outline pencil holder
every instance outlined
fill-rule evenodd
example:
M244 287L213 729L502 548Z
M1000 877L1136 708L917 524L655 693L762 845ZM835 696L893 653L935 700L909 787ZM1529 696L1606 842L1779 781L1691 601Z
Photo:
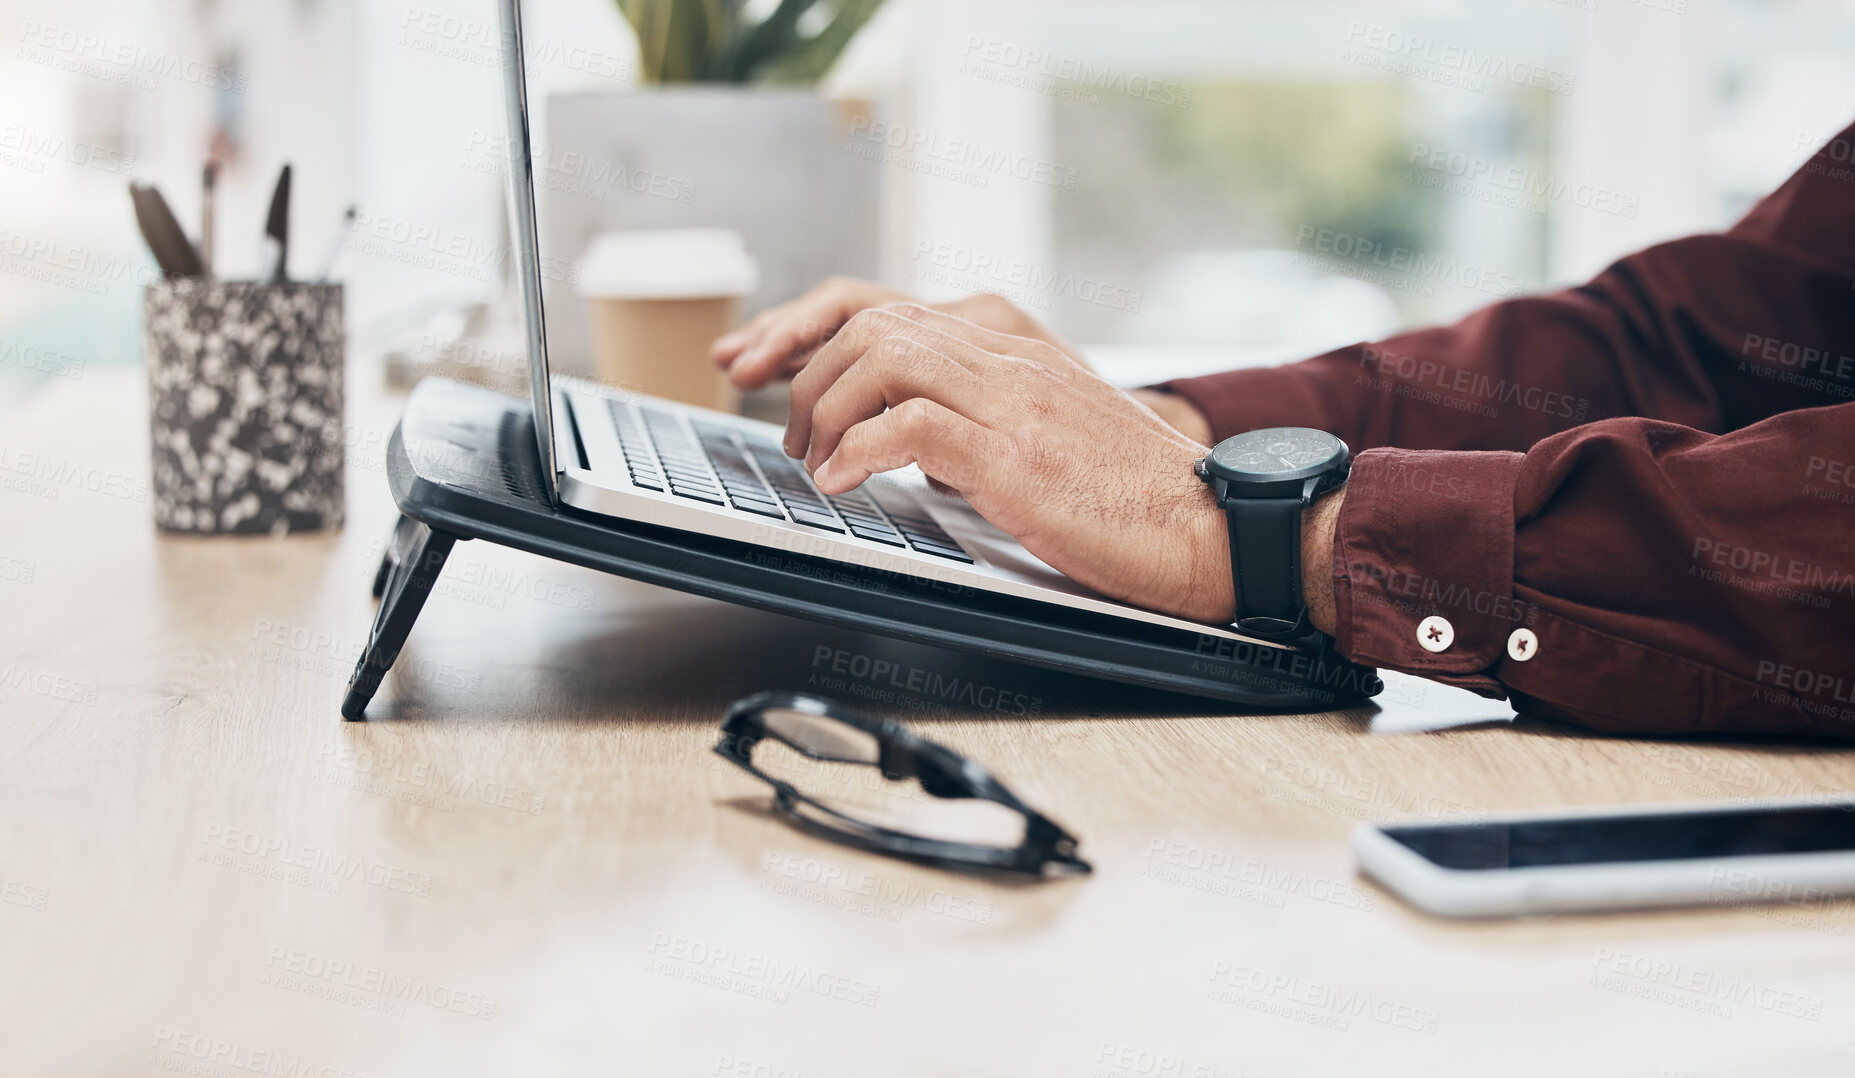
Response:
M151 490L156 526L169 531L202 534L280 534L340 527L344 514L343 437L345 344L342 287L337 284L276 284L184 278L153 283L145 292L144 343L150 390L152 462Z

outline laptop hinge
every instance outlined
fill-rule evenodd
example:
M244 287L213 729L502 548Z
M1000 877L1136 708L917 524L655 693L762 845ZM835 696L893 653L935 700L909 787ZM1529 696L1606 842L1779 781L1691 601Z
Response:
M560 409L566 421L565 425L570 439L570 443L578 468L582 470L590 470L590 460L585 447L573 402L570 395L563 393L558 395Z

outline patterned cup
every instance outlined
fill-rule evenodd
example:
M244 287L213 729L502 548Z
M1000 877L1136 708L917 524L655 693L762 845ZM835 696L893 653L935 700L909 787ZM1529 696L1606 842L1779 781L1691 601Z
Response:
M152 492L156 525L165 530L199 534L278 534L340 527L344 513L343 436L345 341L341 284L274 284L189 278L153 283L145 292L144 337L151 405Z

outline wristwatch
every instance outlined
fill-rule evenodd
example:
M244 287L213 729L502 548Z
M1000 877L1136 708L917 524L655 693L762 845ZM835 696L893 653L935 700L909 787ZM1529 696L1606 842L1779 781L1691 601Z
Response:
M1242 433L1221 442L1193 466L1196 474L1213 489L1219 506L1227 513L1236 603L1235 628L1243 634L1281 643L1307 646L1323 635L1308 623L1301 578L1301 525L1303 509L1320 496L1344 485L1352 462L1346 442L1330 434L1309 428L1277 427Z

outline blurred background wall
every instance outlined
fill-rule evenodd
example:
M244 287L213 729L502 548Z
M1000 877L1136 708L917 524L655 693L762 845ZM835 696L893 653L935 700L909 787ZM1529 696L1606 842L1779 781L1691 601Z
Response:
M1725 226L1855 114L1855 4L1825 0L1534 0L1347 3L1220 0L889 0L825 83L828 94L867 101L882 123L852 133L883 167L878 272L889 285L930 297L998 290L1053 324L1126 382L1241 363L1274 362L1414 323L1451 318L1501 296L1580 281L1617 256L1658 240ZM0 0L0 411L46 380L137 363L140 289L155 273L135 228L125 187L131 178L157 182L190 232L197 227L200 164L215 151L226 163L217 212L222 274L257 268L264 211L279 164L294 164L293 262L304 273L336 239L343 208L358 205L363 222L341 254L355 352L381 348L442 312L497 296L505 264L495 12L486 0ZM636 83L635 43L611 0L529 0L531 75L544 120L547 94L623 91ZM811 280L770 280L763 297L800 292ZM620 185L607 195L617 217L635 194ZM564 295L559 318L581 317Z

